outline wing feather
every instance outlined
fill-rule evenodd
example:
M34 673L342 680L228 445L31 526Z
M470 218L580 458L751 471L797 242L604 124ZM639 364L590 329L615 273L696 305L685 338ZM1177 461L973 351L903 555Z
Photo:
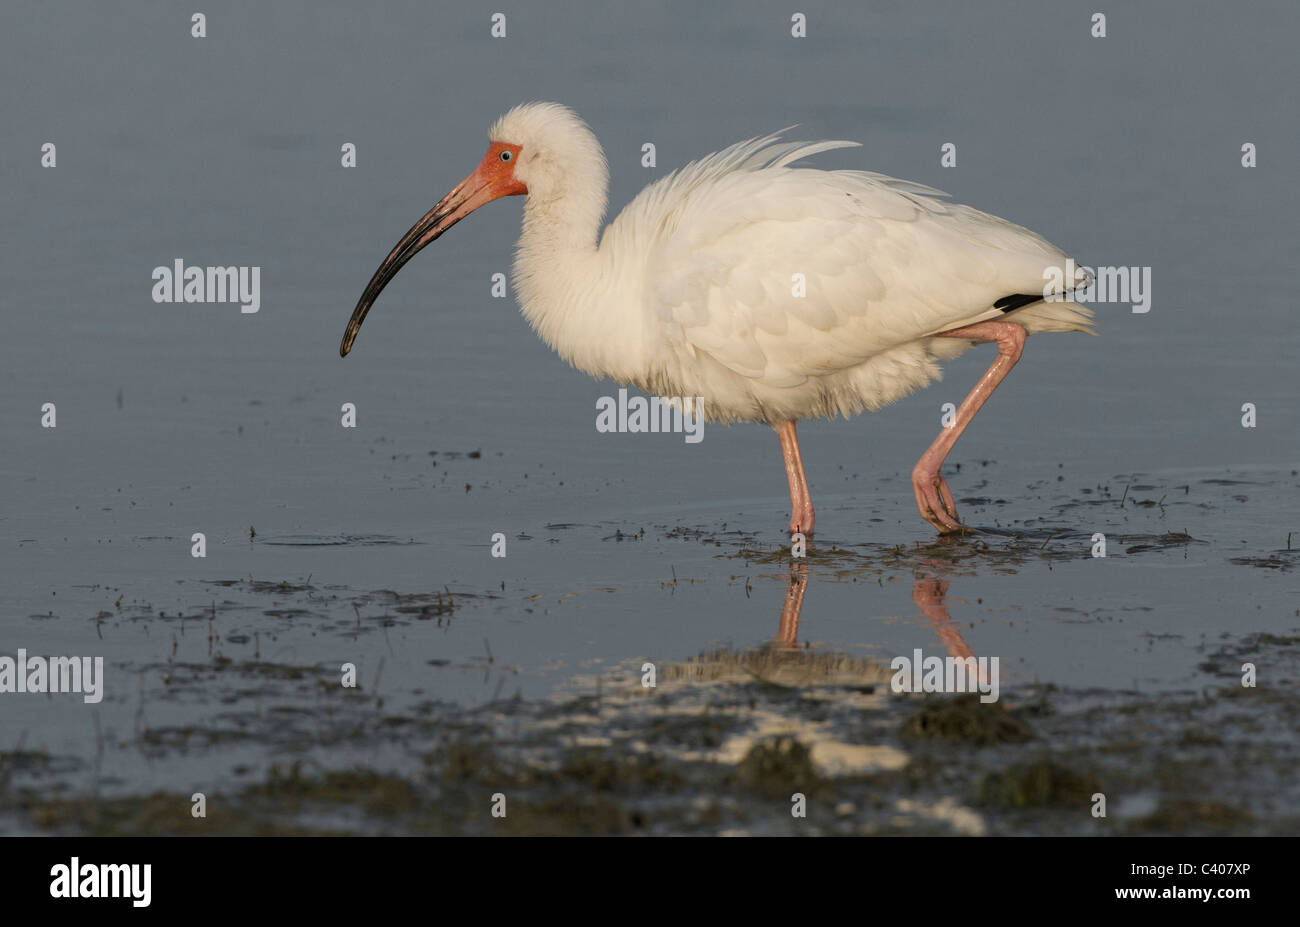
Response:
M646 255L644 297L650 322L679 350L689 355L701 350L736 373L771 386L796 386L810 378L844 370L900 345L1002 313L992 305L1007 294L1042 291L1045 267L1066 265L1067 255L1031 231L969 207L948 202L941 190L871 172L791 168L792 163L813 154L858 144L849 141L781 142L779 133L740 143L686 167L644 190L606 231L606 239L621 245L640 246Z

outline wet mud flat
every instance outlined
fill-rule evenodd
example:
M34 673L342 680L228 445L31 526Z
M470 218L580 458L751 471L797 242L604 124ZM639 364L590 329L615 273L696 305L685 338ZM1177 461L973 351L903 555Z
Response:
M177 753L203 754L247 740L297 749L304 758L276 761L264 774L207 795L207 817L193 818L191 794L163 791L110 797L41 787L78 764L40 753L6 750L0 771L6 829L22 832L90 834L761 834L960 835L1011 834L1294 834L1300 826L1300 753L1293 729L1300 691L1295 685L1241 688L1235 668L1250 659L1300 675L1300 639L1261 635L1226 644L1205 658L1216 681L1198 691L1157 698L1113 691L1067 691L1048 684L1020 688L987 705L975 695L900 695L890 691L891 670L874 661L807 649L718 650L662 668L656 689L645 689L635 664L580 681L548 700L503 700L468 711L432 703L393 713L376 697L324 687L307 740L290 707L266 712L257 724L143 731L137 748L158 763ZM385 760L335 765L310 753L332 739ZM317 686L312 669L281 667L274 674L289 701L303 701L293 688ZM266 684L265 667L237 664L226 669L244 684ZM1092 815L1098 793L1107 796L1106 817ZM199 676L200 667L180 667L179 676ZM803 795L807 816L791 813Z
M107 606L86 618L108 639L118 632L132 641L119 665L139 686L93 734L61 749L34 726L9 726L0 749L0 827L13 834L444 834L1279 835L1300 832L1300 597L1300 552L1273 538L1285 525L1270 515L1274 501L1296 491L1294 473L1132 477L1087 492L1049 486L1033 523L1015 521L1000 500L969 496L957 500L976 526L964 536L905 544L852 544L819 539L799 561L760 529L726 523L547 524L537 533L557 547L636 549L654 578L574 593L560 581L525 589L462 582L364 592L306 577L290 580L229 579L182 586L185 607L166 613L130 590L98 589ZM493 615L567 626L584 600L594 612L681 629L717 609L751 641L618 652L604 645L584 659L509 661L499 625L486 634ZM889 657L914 645L959 657L1002 653L1005 670L999 701L984 704L977 695L896 693ZM356 687L341 687L333 647L385 640L387 658L361 666ZM462 645L442 650L427 636L416 654L425 676L399 670L413 632L463 635ZM1128 664L1077 671L1059 653L1085 644ZM1097 573L1094 535L1107 535L1111 564L1141 579L1125 586L1122 572ZM836 618L839 609L867 610L869 620ZM206 817L192 815L195 792L205 795Z

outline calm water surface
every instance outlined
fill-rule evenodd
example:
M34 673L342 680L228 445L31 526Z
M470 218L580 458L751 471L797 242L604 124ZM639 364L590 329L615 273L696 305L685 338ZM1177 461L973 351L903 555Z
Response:
M27 5L0 30L0 76L9 88L0 190L4 208L0 536L0 653L103 655L108 694L94 709L71 697L0 696L0 750L40 750L63 760L67 787L131 791L199 787L236 769L259 770L291 748L268 737L212 753L142 748L142 730L219 726L235 712L320 711L321 694L251 670L192 677L176 666L265 664L333 672L346 661L393 705L481 705L502 696L545 697L572 678L631 660L682 661L720 642L750 649L778 635L790 568L754 557L783 543L788 506L776 438L762 426L708 427L700 445L673 435L598 435L594 402L618 388L568 369L531 332L512 301L489 297L490 275L508 271L520 206L509 199L474 216L410 264L387 290L346 362L336 348L355 299L392 242L480 159L489 122L525 98L566 101L592 124L611 159L613 211L654 178L724 144L798 122L797 136L861 139L865 147L820 156L821 166L863 167L917 180L1039 231L1086 263L1152 267L1152 311L1098 305L1099 334L1033 338L1020 365L951 456L948 482L990 554L970 540L897 559L934 539L913 506L907 474L938 428L941 404L960 401L993 355L982 348L949 365L944 382L872 416L800 428L819 515L819 548L854 552L810 563L797 636L802 645L882 659L945 643L914 593L920 579L946 580L943 606L971 652L1001 657L1005 688L1045 680L1070 689L1175 693L1203 686L1206 647L1254 633L1293 634L1300 625L1300 529L1295 361L1300 345L1289 286L1298 204L1287 152L1296 150L1294 6L1189 13L1157 2L1113 16L1106 40L1089 38L1084 7L927 5L811 14L808 39L788 38L788 11L775 3L600 12L567 3L512 12L506 40L487 39L487 13L468 5L208 4L205 40L170 6ZM188 263L260 265L263 308L153 303L151 269L180 257ZM376 760L375 747L342 745L329 761ZM58 168L37 166L42 142L57 143ZM342 403L357 404L359 428L339 427ZM340 144L358 145L357 168L339 167ZM939 167L939 146L958 145L958 167ZM1087 555L1095 532L1108 535L1107 559ZM38 427L45 402L57 403L57 429ZM1242 143L1257 144L1259 167L1240 167ZM207 559L189 556L193 532L207 534ZM656 143L658 167L640 167L643 142ZM494 532L509 539L506 559L489 556ZM1258 428L1241 427L1244 402L1257 405Z

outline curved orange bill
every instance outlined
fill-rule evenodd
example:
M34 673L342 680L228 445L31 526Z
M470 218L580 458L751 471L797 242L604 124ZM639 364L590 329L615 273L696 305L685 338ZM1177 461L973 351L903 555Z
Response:
M404 235L376 270L355 308L345 331L339 351L341 357L349 353L367 313L386 285L413 256L474 210L502 196L526 193L524 185L514 180L512 166L499 162L500 150L507 147L517 154L517 146L493 143L478 168L441 200Z

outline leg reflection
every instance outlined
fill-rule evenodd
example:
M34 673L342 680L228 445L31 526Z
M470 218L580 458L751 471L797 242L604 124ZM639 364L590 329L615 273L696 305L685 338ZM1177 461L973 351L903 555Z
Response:
M797 638L800 615L808 579L808 567L806 563L793 560L784 603L781 614L779 629L774 643L781 648L794 649L797 645Z
M975 656L962 636L958 627L949 614L945 602L949 581L933 576L927 576L914 583L912 593L914 603L928 619L950 656L961 659ZM781 649L794 649L799 645L797 640L800 617L810 575L809 565L804 560L792 560L778 631L772 644ZM979 681L987 682L982 670Z
M948 581L932 577L927 577L915 582L913 588L913 601L926 616L951 657L964 660L968 658L974 660L974 654L963 638L958 627L949 614L944 600L949 586ZM979 684L988 685L987 672L982 667L977 669Z
M950 656L962 659L973 656L969 646L963 639L957 626L949 614L944 601L949 585L948 581L930 577L914 582L912 595L915 604L929 620Z

